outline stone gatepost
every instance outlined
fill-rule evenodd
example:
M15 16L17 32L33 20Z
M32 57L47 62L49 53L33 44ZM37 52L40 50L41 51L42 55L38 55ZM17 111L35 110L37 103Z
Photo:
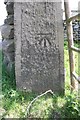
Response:
M61 2L25 2L19 3L21 2L15 2L14 5L14 17L15 41L16 39L15 44L16 49L15 54L15 66L16 80L17 88L22 89L28 91L32 91L40 93L46 91L50 89L54 91L56 93L64 93L64 80L63 55L63 22L62 17Z

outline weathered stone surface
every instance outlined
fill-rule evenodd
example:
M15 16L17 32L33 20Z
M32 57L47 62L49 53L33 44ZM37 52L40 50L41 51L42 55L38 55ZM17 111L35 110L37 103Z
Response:
M14 62L15 58L14 54L15 56L14 52L8 53L9 52L5 52L4 55L4 59L5 63L4 61L5 65L6 65L10 63Z
M10 56L10 61L13 62L15 61L15 56L14 52L9 52L11 53L8 53L9 58Z
M6 4L8 1L9 0L4 0L4 4Z
M14 50L15 52L14 41L14 3L11 2L14 0L5 0L4 2L6 5L6 7L8 15L5 21L4 20L4 24L2 28L2 40L3 38L2 47L3 53L4 55L3 62L6 67L6 69L10 72L13 66L15 59L15 54Z
M14 2L14 0L4 0L4 4L8 3L9 2Z
M6 67L7 71L9 71L10 72L13 68L13 64L15 63L10 61L10 55L9 57L7 53L4 57L3 63Z
M14 23L14 16L12 15L7 16L7 19L4 20L4 23L9 25L13 25Z
M9 52L7 53L14 52L15 51L14 44L14 38L13 40L9 41L11 40L4 40L2 44L3 50L5 52Z
M16 79L17 87L23 89L38 92L43 92L47 90L51 89L55 92L62 93L64 92L64 78L63 59L63 29L62 18L61 3L53 2L47 3L49 2L36 3L32 2L34 3L25 3L19 4L21 3L15 3L14 10L14 16L15 24L14 22L16 45L16 55L15 60L16 72L15 70L16 75Z
M7 2L6 4L6 8L8 15L13 14L14 14L14 3L12 2Z
M14 37L14 30L13 26L11 26L6 24L2 27L1 34L3 39L13 39Z

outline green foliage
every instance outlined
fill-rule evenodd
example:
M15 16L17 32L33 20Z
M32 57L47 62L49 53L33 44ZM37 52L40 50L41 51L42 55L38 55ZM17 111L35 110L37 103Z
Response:
M63 112L65 115L65 117L70 118L75 118L79 119L80 117L80 101L79 101L77 96L75 94L75 97L73 93L72 95L69 95L65 97L66 103L64 106L64 108Z
M68 45L67 41L65 41L64 44L64 64L66 73L65 76L65 91L66 91L64 96L55 95L55 93L52 97L50 94L48 94L40 98L34 102L34 103L31 108L30 113L28 117L33 118L43 118L51 120L52 119L56 118L60 118L61 120L68 119L73 120L74 118L78 120L80 117L80 100L78 98L76 93L70 93L70 83L69 66L68 49L67 45ZM7 118L25 118L26 116L26 112L27 108L30 103L38 94L36 94L32 92L27 92L16 90L15 76L14 71L14 67L10 74L9 73L6 69L4 65L1 67L3 68L2 73L2 88L3 95L2 102L2 106L5 111L2 117ZM76 53L75 52L76 56L76 62L75 67L76 65L76 72L80 71L77 69L78 65L77 66L78 60L78 58ZM77 45L77 43L74 44Z
M78 48L80 48L80 41L79 40L75 40L77 41L74 41L74 46Z
M3 63L2 65L2 88L3 94L7 94L9 90L10 91L12 89L14 89L15 91L16 87L15 75L14 68L14 64L10 72L7 70L5 65Z

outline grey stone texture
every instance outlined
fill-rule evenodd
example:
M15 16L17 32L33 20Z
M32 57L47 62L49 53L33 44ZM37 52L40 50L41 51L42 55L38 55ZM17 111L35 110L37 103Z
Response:
M6 8L8 15L14 14L14 6L13 2L7 2L6 4Z
M61 3L59 2L32 2L28 2L24 3L14 3L14 26L15 44L15 49L16 47L15 54L15 66L16 80L17 88L22 89L28 91L32 91L40 93L50 89L54 91L56 93L64 93L64 79L63 54L63 40L64 42L63 35L63 23L62 16Z
M14 37L14 29L12 25L9 25L5 24L2 28L2 38L5 39L13 39Z
M9 0L5 0L4 2L6 6L6 8L8 15L7 13L7 17L4 21L4 24L1 31L3 43L2 41L2 48L4 56L3 62L6 66L7 70L10 71L11 70L13 65L15 61L15 54L14 39L14 3L13 2L9 2Z
M10 15L6 17L8 18L6 19L5 19L4 23L9 25L13 25L14 23L14 15Z

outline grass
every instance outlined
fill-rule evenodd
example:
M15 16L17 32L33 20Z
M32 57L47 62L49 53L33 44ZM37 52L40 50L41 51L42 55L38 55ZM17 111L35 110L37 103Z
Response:
M64 59L65 75L65 91L66 91L64 96L61 96L53 94L54 95L48 94L42 97L35 101L30 110L29 118L44 118L52 120L50 119L58 118L58 116L62 120L65 118L69 118L70 120L74 118L76 118L78 120L80 116L80 101L77 96L76 92L71 94L70 93L70 83L69 66L69 61L68 54L67 41L65 41L64 46ZM2 117L5 118L23 118L27 117L26 114L26 110L31 101L39 94L37 94L29 92L20 91L16 90L15 79L15 77L12 70L10 74L8 74L8 72L5 68L5 66L3 66L3 73L2 82L3 94L2 103L2 107L4 110ZM78 65L78 57L76 52L75 54L75 58L76 62L75 67L76 65L76 72L80 74ZM75 43L75 47L76 46L79 44Z

